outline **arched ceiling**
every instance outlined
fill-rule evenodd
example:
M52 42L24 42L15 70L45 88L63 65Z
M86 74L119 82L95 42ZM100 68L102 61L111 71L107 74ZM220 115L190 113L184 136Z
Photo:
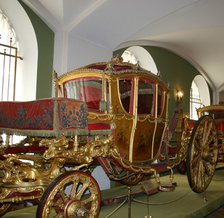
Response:
M123 43L128 41L139 40L149 40L158 44L160 43L166 47L189 59L207 76L214 88L218 90L224 87L224 45L223 41L224 37L224 0L22 0L27 4L55 31L65 31L87 40L100 46L113 50Z

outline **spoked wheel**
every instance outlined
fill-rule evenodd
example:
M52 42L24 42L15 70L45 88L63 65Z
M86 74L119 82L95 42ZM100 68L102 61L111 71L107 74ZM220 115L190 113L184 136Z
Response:
M100 202L101 200L99 187L96 181L90 174L82 172L66 172L54 180L48 187L44 193L42 197L38 206L37 211L36 218L46 218L50 217L59 218L69 218L73 217L78 218L94 218L98 217L100 208Z
M196 123L192 132L189 144L187 155L187 175L189 184L191 188L195 192L200 193L205 191L209 185L211 181L214 174L217 161L218 153L218 141L216 125L214 120L211 116L207 115L200 118Z

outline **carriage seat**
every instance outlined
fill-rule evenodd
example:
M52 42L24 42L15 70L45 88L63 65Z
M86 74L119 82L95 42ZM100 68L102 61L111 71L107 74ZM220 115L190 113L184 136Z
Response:
M0 102L0 133L13 134L28 136L53 137L58 137L62 135L68 136L79 135L84 135L88 134L87 107L84 102L72 99L64 98L49 98L45 99L23 102Z

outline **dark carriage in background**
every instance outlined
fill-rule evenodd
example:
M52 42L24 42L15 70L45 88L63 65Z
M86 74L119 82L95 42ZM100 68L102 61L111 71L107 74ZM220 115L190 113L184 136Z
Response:
M153 175L158 183L158 187L162 190L162 186L157 175L162 172L171 171L170 181L172 184L172 169L178 165L187 158L188 177L191 188L196 192L203 192L211 181L216 165L218 154L218 138L216 125L211 115L205 115L193 126L180 110L176 111L171 125L168 121L168 106L169 90L162 80L157 76L141 68L137 65L122 62L120 58L116 57L112 61L92 64L65 74L55 79L56 97L29 102L0 102L0 131L6 135L6 140L1 141L0 180L0 212L3 216L13 205L23 202L39 203L36 217L98 217L100 209L100 190L98 184L91 174L96 166L101 165L108 176L111 180L118 181L129 186L137 184L146 176ZM15 135L22 135L26 137L19 143L10 143ZM175 130L175 144L171 147L169 143L172 133L171 129ZM175 124L175 129L170 127Z

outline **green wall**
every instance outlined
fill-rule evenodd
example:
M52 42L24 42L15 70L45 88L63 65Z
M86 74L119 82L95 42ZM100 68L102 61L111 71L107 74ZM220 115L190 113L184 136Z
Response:
M175 96L175 92L177 89L183 91L184 95L183 98L182 107L184 112L189 113L190 90L192 81L196 75L200 74L191 64L181 57L170 51L166 49L158 47L152 46L141 46L144 48L150 53L154 60L156 64L157 68L160 72L161 79L169 84L170 90L169 113L170 118L176 107ZM114 52L114 55L121 54L128 48L124 48Z
M21 1L19 0L20 4L22 5L30 19L37 37L38 49L38 53L37 74L37 84L36 97L37 99L51 97L52 95L52 80L53 64L54 42L54 32L26 5Z

